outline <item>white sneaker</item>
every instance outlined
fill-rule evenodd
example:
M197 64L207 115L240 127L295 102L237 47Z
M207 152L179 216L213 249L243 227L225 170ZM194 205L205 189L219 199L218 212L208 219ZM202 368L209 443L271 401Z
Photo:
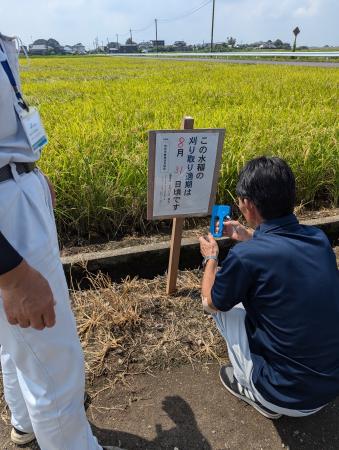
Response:
M249 390L238 383L234 375L233 367L229 364L221 367L219 373L221 381L225 388L233 395L249 404L254 408L261 414L267 418L272 419L279 419L282 415L278 413L272 411L262 405L259 401L254 398L253 394Z
M35 440L35 435L32 431L32 433L26 433L16 429L17 428L12 427L11 434L11 441L16 444L21 445L27 444Z

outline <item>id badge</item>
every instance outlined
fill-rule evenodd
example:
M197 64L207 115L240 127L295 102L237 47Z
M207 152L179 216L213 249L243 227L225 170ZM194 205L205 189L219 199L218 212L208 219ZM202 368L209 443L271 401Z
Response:
M48 142L47 136L44 128L41 121L40 115L37 109L33 107L29 107L29 111L20 111L20 119L27 138L31 148L34 154L40 153L43 148L45 147Z

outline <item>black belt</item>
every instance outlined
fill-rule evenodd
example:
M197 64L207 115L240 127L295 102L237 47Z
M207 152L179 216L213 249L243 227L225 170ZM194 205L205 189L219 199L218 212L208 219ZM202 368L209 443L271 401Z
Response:
M28 173L32 171L33 171L37 164L33 163L15 163L17 173L20 175L24 173ZM12 169L11 168L9 164L0 169L0 182L3 182L8 180L13 179Z

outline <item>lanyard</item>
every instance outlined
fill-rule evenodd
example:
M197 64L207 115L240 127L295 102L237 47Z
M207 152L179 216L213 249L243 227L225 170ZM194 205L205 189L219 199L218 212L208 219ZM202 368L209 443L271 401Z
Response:
M18 100L18 104L24 109L29 110L28 106L24 100L19 90L15 79L7 59L5 61L1 61L1 64L12 86L16 96ZM0 49L6 56L6 54L0 42Z

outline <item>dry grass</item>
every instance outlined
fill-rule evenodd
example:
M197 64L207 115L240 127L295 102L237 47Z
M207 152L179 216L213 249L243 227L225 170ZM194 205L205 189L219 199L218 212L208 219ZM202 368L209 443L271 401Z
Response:
M187 363L194 364L216 360L220 361L226 358L226 347L215 327L213 320L202 312L200 298L200 289L201 273L197 271L179 273L177 294L171 298L165 295L166 277L161 277L151 280L126 279L124 283L118 284L112 283L109 278L100 273L97 277L89 276L93 288L85 291L74 290L72 294L72 303L78 326L78 330L85 355L87 384L92 399L107 389L113 389L117 382L128 383L128 377L143 373L147 373ZM0 418L5 424L9 424L9 412L3 398L2 377L0 377Z
M226 347L211 318L202 312L200 298L200 290L201 274L199 270L179 272L178 291L174 297L165 296L166 276L158 277L152 280L127 279L121 284L112 283L109 278L100 273L96 278L89 276L92 288L85 291L74 290L72 294L72 302L77 321L79 334L85 355L88 389L93 399L107 389L112 389L117 382L128 383L128 376L160 370L189 363L193 365L216 360L223 363L226 358ZM0 417L5 424L9 424L8 409L1 394L0 403ZM0 393L3 394L2 377L0 377ZM339 263L339 247L334 249Z
M98 377L104 377L105 381L115 383L119 380L124 381L128 375L159 370L186 363L190 364L225 359L225 346L215 327L213 320L202 312L199 289L201 274L197 271L179 273L177 294L172 298L165 295L166 277L159 277L153 280L126 279L123 284L112 284L109 279L102 274L91 280L93 288L86 291L74 291L72 296L74 310L77 318L78 328L85 355L88 380L90 385L96 386Z

